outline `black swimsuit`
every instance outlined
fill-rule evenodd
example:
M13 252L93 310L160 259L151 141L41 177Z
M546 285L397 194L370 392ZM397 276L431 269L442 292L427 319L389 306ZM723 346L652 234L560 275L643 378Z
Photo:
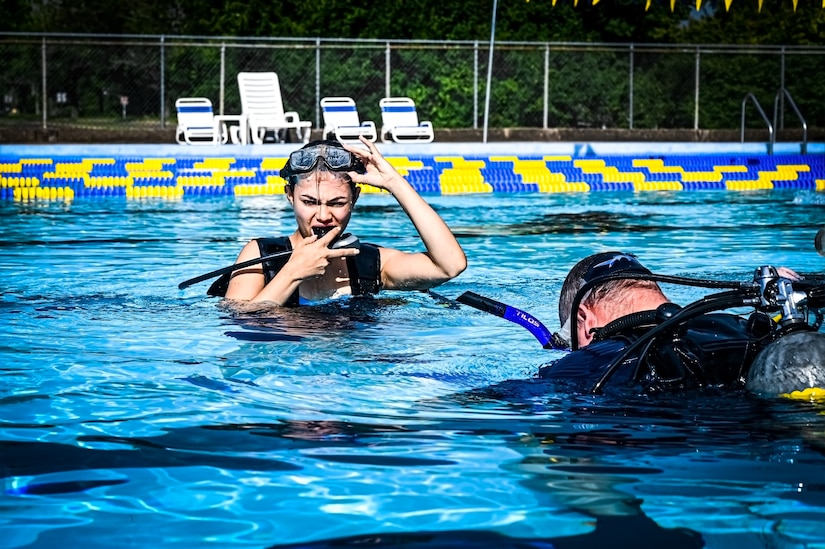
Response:
M350 284L352 295L357 296L374 295L378 293L381 287L380 251L378 246L367 243L360 243L360 254L346 257L350 280ZM281 252L292 250L291 243L289 237L254 239L258 244L261 257ZM262 266L266 285L272 280L288 261L289 254L263 262ZM223 297L226 293L231 276L228 272L214 282L207 291L208 295ZM299 296L297 290L290 297L284 305L289 306L299 306Z

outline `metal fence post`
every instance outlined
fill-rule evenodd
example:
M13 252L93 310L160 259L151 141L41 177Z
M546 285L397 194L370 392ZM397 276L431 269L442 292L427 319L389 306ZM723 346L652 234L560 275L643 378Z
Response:
M391 97L391 59L390 55L391 47L389 42L386 43L385 56L385 97Z
M474 43L474 66L473 89L473 128L478 130L478 113L479 71L479 43L477 39Z
M630 57L629 62L629 129L633 130L634 124L634 46L631 42L629 53Z
M161 34L160 39L160 125L163 130L166 126L165 107L165 36Z
M46 39L45 35L42 39L42 89L42 127L45 131L47 128L47 70Z
M225 42L222 41L220 51L220 61L219 104L219 114L224 116L225 100L225 61L226 47Z
M492 67L493 61L493 56L495 37L495 29L497 6L497 0L493 0L493 11L491 29L491 33L489 53L486 91L483 134L483 143L487 143L488 128L489 122L489 108L491 92Z
M545 44L544 67L544 86L543 109L543 128L548 130L549 101L549 53L550 51L549 44Z
M695 58L695 102L694 125L694 130L698 131L699 127L699 109L700 87L700 50L697 46Z
M321 124L320 119L321 79L320 38L316 38L316 100L315 104L316 110L315 117L316 121L315 126L319 128Z
M782 46L780 56L780 68L781 72L780 77L780 89L785 91L785 46ZM779 128L784 129L784 94L780 94L779 115L779 126L776 128L777 132Z

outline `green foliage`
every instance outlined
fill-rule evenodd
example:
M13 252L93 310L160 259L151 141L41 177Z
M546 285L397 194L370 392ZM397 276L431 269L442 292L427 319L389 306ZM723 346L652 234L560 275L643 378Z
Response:
M31 28L32 24L31 20L32 14L29 4L26 0L0 0L0 14L4 14L0 19L0 31L4 32L25 31Z
M0 0L0 9L15 16L2 18L0 30L155 35L120 46L117 38L106 38L104 45L58 44L48 46L49 90L67 93L74 116L119 114L119 96L128 94L130 113L153 115L163 106L167 116L174 111L174 99L186 96L208 96L217 108L222 89L220 79L221 45L225 43L224 113L241 111L235 76L240 71L276 71L280 76L285 108L321 124L318 99L325 96L348 96L357 99L361 119L380 121L379 99L387 95L406 95L416 100L421 118L431 120L437 128L476 127L482 124L493 0L469 3L465 0L389 0L379 3L367 0L141 0L119 3L103 0ZM825 11L817 2L800 4L795 13L789 0L767 0L760 14L755 1L735 0L731 11L725 11L723 0L707 0L699 14L690 1L654 0L646 11L645 0L602 0L594 7L589 0L557 0L498 0L489 125L496 127L543 127L546 113L549 127L692 128L696 114L696 55L694 47L651 49L650 44L782 44L788 51L738 53L722 47L700 54L699 128L739 128L743 98L751 93L770 117L779 87L784 85L812 128L825 126L825 104L818 98L825 67L825 54L798 51L795 47L825 44ZM14 108L33 114L40 108L40 39L0 45L0 54L8 60L0 70L0 91L13 97ZM318 52L312 40L280 42L245 40L257 37L377 39L355 43L326 41ZM748 127L765 127L753 100L745 103ZM163 94L161 88L159 38L165 34ZM785 107L786 128L802 125L789 107ZM182 34L208 37L195 41L181 39ZM387 68L386 41L392 41ZM385 79L388 69L392 80L387 91ZM632 61L628 44L636 44Z
M818 0L808 2L800 0L795 12L791 0L765 0L760 13L756 1L738 1L733 3L730 11L725 11L723 3L717 1L719 5L707 16L690 20L688 24L681 28L676 37L678 41L688 43L723 44L796 45L825 45L825 11Z
M12 15L0 20L0 31L107 33L266 37L298 37L489 41L491 28L493 1L469 2L465 0L388 0L378 3L371 0L236 0L131 0L125 3L106 0L0 0L0 13ZM702 12L697 14L692 0L678 0L672 12L669 0L652 0L650 8L645 10L646 0L602 0L594 7L589 0L580 0L575 8L572 0L559 0L554 7L551 0L498 0L496 34L501 41L607 42L759 44L811 45L825 43L825 11L817 0L807 2L801 0L795 12L791 0L765 0L761 14L755 0L735 0L730 11L725 10L723 0L705 0Z

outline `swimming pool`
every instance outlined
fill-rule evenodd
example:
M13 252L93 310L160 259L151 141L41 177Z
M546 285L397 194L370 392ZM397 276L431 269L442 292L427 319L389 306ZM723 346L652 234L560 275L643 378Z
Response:
M0 547L222 546L328 546L336 537L373 536L360 542L415 547L483 546L582 547L608 539L614 546L821 547L825 542L825 406L797 401L759 401L741 394L651 398L619 394L573 395L565 387L522 383L553 356L519 326L448 301L468 289L521 308L557 330L556 300L566 269L581 257L607 248L634 251L655 272L748 281L756 267L767 263L822 273L825 261L813 251L813 237L825 218L825 197L811 188L764 191L497 193L426 197L457 234L471 261L466 272L431 295L389 292L372 305L352 302L273 315L232 316L205 294L207 282L179 291L181 281L230 263L248 237L288 233L293 221L283 196L190 196L182 200L99 198L90 201L0 201L3 286L0 316L5 327L0 352L0 531ZM369 193L359 201L350 229L364 241L416 250L409 222L390 197ZM706 289L667 288L674 299L683 303L706 294Z

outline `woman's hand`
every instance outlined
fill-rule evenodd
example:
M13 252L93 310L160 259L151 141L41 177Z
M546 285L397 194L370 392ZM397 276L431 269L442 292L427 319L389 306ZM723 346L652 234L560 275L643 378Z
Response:
M356 183L367 184L394 193L394 189L401 185L409 185L403 177L398 172L383 156L374 144L362 136L359 136L361 141L368 149L342 144L345 149L359 158L366 168L366 173L348 172L349 177Z
M287 264L284 268L289 270L295 279L300 280L317 277L324 275L331 262L338 258L342 258L359 254L359 250L355 248L341 248L333 249L329 247L341 231L341 227L334 227L320 238L313 234L297 243Z

